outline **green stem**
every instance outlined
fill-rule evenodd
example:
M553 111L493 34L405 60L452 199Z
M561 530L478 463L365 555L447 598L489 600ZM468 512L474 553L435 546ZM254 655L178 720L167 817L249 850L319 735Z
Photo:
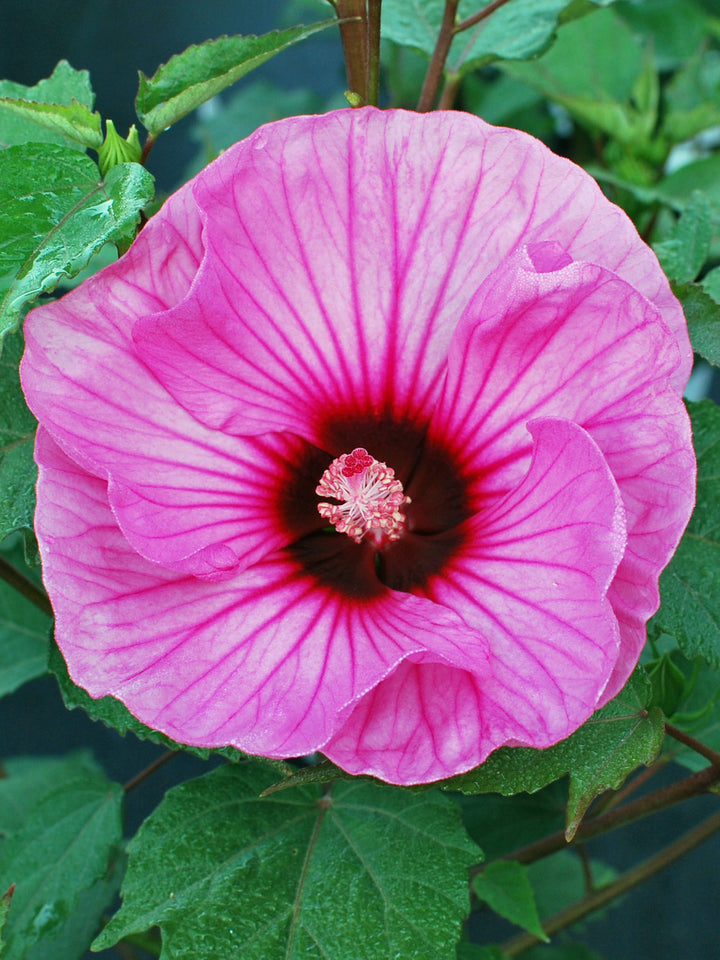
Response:
M380 61L381 19L381 10L382 0L368 0L368 19L367 23L368 53L367 85L366 102L377 107L379 99Z
M445 64L449 53L454 34L456 16L459 0L446 0L441 27L428 69L426 73L417 107L418 112L427 112L433 109L434 104L443 76Z
M665 730L667 734L690 748L716 766L720 767L720 753L714 750L692 736L678 728L666 722L665 725Z
M5 581L39 609L53 617L53 610L47 595L44 590L33 582L8 562L4 557L0 557L0 579Z
M602 888L592 891L580 900L550 917L542 924L545 934L551 936L572 925L594 911L602 907L636 887L698 846L720 830L720 812L717 812L665 848L620 876ZM516 957L542 941L532 934L524 933L506 942L501 948L506 957Z
M448 110L453 109L454 103L461 84L461 78L460 74L452 74L447 77L441 93L438 105L438 110Z
M581 823L575 835L573 843L581 842L613 830L690 798L702 794L720 780L720 768L712 766L625 805ZM568 844L564 831L559 831L535 842L504 855L502 859L509 859L528 864L566 848ZM470 869L471 876L481 872L485 865L477 864Z

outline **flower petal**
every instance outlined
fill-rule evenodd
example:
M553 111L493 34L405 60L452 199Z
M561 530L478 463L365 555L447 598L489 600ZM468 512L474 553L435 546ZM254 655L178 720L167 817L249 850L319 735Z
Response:
M325 755L344 770L354 774L369 774L392 783L404 785L429 782L447 777L475 766L490 753L495 745L488 738L484 726L485 707L482 682L470 673L441 663L417 663L409 659L402 662L393 673L360 701L341 730L322 748Z
M680 398L668 382L678 362L677 345L651 305L618 277L590 264L569 262L566 254L553 245L541 245L520 252L486 281L471 304L451 346L445 393L431 427L442 436L452 436L467 471L473 477L476 508L511 489L527 467L531 449L524 427L531 418L546 416L569 418L584 426L602 450L621 491L627 515L628 547L610 594L623 631L622 653L611 689L616 693L628 678L644 642L644 625L659 603L657 579L676 546L692 511L695 468L688 417Z
M459 614L469 627L486 641L490 660L477 670L410 657L355 706L342 728L322 750L339 765L353 773L368 772L394 783L426 782L474 767L502 744L546 747L566 737L590 716L603 692L617 656L619 641L618 625L606 595L625 546L624 512L617 487L598 447L580 427L568 421L545 419L530 425L536 444L529 472L519 486L500 502L466 523L465 546L442 574L430 580L427 596Z
M422 598L390 593L371 574L366 598L324 588L289 554L277 552L230 582L216 583L183 577L150 564L134 552L119 531L107 503L105 484L70 461L41 427L36 452L42 474L36 519L47 587L53 597L57 637L71 673L95 698L109 694L121 699L139 720L182 742L205 746L232 744L249 752L285 757L314 751L331 736L351 703L389 674L407 655L424 650L423 639L437 646L436 634L447 634L460 657L468 630L456 615Z
M623 213L604 198L595 183L579 168L551 154L542 144L519 132L495 129L464 113L444 112L425 115L367 109L279 121L233 147L195 180L195 197L207 217L208 274L187 300L165 314L143 318L135 332L139 352L181 404L213 427L241 434L286 429L321 444L321 422L328 409L348 407L399 418L428 415L437 399L446 351L452 331L477 286L522 242L555 239L574 256L585 256L616 271L657 303L681 344L683 361L676 377L685 384L692 358L682 313L656 261Z
M73 459L110 483L110 503L129 542L147 559L198 576L223 579L263 555L320 527L313 501L314 484L328 462L296 438L276 434L244 440L213 432L184 412L136 356L130 334L137 316L169 305L186 294L195 277L202 249L199 237L199 217L188 188L175 195L153 221L153 231L143 232L125 257L60 300L32 311L26 322L26 350L22 366L23 387L32 411ZM311 476L297 476L299 462L315 466ZM296 492L300 483L309 493L288 503L289 492Z

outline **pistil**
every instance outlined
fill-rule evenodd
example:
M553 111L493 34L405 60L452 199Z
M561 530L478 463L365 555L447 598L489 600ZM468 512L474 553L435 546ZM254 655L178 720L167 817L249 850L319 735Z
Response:
M365 539L370 540L378 547L400 538L405 529L407 520L403 508L410 503L410 498L404 494L402 483L396 478L392 468L370 456L366 449L360 447L335 459L325 471L316 489L317 495L336 499L338 503L321 502L317 505L320 515L331 523L339 533L345 533L358 544Z

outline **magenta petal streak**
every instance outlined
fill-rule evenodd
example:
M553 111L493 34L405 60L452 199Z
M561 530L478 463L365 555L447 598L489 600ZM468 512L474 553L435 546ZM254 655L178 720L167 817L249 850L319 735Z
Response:
M500 745L548 746L567 736L622 687L637 662L658 597L657 581L693 510L695 468L688 419L680 398L693 360L685 320L652 251L585 173L523 133L493 127L463 113L416 114L367 108L272 123L233 147L167 201L123 258L59 300L29 314L21 382L39 423L37 531L46 585L57 617L56 636L74 680L96 697L112 693L141 720L181 742L285 758L321 750L344 769L402 784L436 780L472 768ZM326 525L315 490L329 464L359 448L395 472L401 513L390 534L366 519L353 539Z

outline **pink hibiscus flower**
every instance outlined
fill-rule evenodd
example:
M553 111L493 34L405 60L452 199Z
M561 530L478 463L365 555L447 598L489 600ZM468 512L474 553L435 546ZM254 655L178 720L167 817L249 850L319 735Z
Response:
M27 399L40 422L37 527L46 585L57 616L57 637L73 678L95 697L113 694L142 721L187 744L236 746L251 753L284 758L321 750L344 769L402 784L429 781L471 768L502 744L545 747L567 736L622 687L636 662L658 600L657 581L691 515L695 464L681 394L692 360L685 321L653 254L584 172L523 133L494 128L464 113L415 114L367 108L273 123L231 149L167 201L123 258L59 301L36 309L28 318L22 376Z

